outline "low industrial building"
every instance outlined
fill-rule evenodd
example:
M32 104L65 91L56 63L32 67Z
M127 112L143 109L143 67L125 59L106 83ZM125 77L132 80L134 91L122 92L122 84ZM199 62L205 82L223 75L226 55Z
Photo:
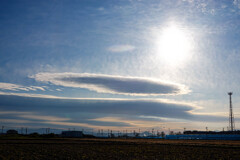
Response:
M11 129L9 130L5 133L13 135L14 134L18 134L18 131Z
M62 137L76 138L84 137L83 136L83 132L81 131L62 131L62 135L61 133Z

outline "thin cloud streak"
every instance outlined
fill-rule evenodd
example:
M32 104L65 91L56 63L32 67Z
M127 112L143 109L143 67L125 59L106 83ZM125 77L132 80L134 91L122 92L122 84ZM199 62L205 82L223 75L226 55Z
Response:
M135 47L131 45L115 45L113 46L112 46L106 49L109 51L112 52L124 52L131 51L135 49Z
M45 88L44 87L36 86L29 86L29 87L21 85L10 83L6 83L0 82L0 89L3 90L18 91L36 91L38 90L45 91Z
M96 128L100 127L102 128L113 127L117 127L115 126L122 127L120 126L127 127L131 125L129 123L121 122L102 122L100 121L98 122L91 119L87 119L82 121L83 122L78 122L76 119L74 120L70 118L65 118L57 116L53 116L39 115L42 113L32 112L10 111L6 110L1 110L0 113L1 116L2 114L2 119L0 119L1 122L12 124L17 123L34 124L38 125L41 124L45 124L57 126L61 125L64 126L86 127L89 128ZM3 118L6 117L8 118Z
M13 119L0 119L1 122L8 123L23 123L21 124L26 123L31 123L31 121L27 120Z
M7 111L3 110L5 111L1 110L0 111L0 115L13 115L26 114L33 114L33 112L26 112L12 111Z
M66 87L83 88L100 93L120 94L125 95L138 96L142 96L171 95L186 94L190 92L186 86L169 82L166 82L154 79L138 77L128 77L108 75L99 74L81 73L39 73L30 77L38 81L43 82L49 82L53 84L62 86Z
M240 1L238 0L234 0L233 3L233 4L239 8L240 10Z
M65 118L53 116L49 116L36 114L36 112L30 112L14 111L4 110L0 110L0 115L4 116L5 115L9 116L14 115L14 117L25 118L23 119L37 120L52 121L68 121L72 119L68 118Z
M67 121L71 119L69 118L63 118L54 116L50 116L36 115L19 115L18 117L29 119L38 120L53 121Z
M128 119L124 119L120 117L100 117L102 118L90 119L93 121L108 122L120 122L124 123L129 124L130 128L131 127L133 126L138 128L141 127L147 128L150 127L159 127L159 124L164 124L160 121L149 121L142 119L134 119L136 120Z
M57 122L51 121L49 122L42 122L42 123L55 125L66 126L82 127L93 128L97 129L101 128L102 129L106 129L110 127L113 129L117 129L120 127L116 126L106 126L102 125L104 126L98 125L93 125L85 123L69 122L61 122L55 121Z

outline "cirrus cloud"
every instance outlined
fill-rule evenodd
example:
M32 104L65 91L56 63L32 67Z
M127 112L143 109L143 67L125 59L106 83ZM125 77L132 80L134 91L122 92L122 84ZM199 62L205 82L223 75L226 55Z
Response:
M39 73L31 77L38 81L45 82L49 82L53 84L68 87L82 88L101 93L106 93L117 94L137 96L163 95L170 95L185 94L189 92L188 88L186 86L169 82L166 82L154 79L138 77L128 77L108 75L99 74L81 73Z
M45 91L45 87L44 89L45 86L25 86L16 84L8 83L0 82L0 90L4 90L19 91L34 91L38 90Z
M135 49L135 47L131 45L114 45L112 46L107 48L108 51L113 52L124 52L131 51Z

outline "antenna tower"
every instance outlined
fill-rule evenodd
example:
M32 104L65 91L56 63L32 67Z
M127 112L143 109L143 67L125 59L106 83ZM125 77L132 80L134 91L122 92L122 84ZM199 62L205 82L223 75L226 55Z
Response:
M232 102L231 95L232 97L232 92L228 92L230 105L229 118L229 129L230 131L234 131L235 129L234 117L233 112L232 106Z

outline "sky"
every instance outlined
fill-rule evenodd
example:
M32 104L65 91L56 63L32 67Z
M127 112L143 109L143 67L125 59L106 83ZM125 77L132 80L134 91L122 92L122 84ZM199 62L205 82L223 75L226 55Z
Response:
M0 125L5 127L52 128L64 130L70 128L90 130L108 129L115 130L149 130L154 129L164 131L200 130L206 129L215 131L226 130L228 126L229 104L228 92L233 92L232 98L236 129L240 129L240 8L240 0L169 0L68 0L51 1L45 0L38 1L26 0L0 0Z

